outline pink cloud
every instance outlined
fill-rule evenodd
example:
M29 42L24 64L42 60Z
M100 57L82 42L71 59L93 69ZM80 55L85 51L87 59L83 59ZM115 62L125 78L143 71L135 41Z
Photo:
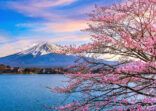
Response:
M32 46L33 41L29 40L20 40L18 41L17 41L9 43L9 42L2 45L0 45L1 48L0 53L0 57L6 56L12 54L16 53L20 51L29 46L30 46L30 43Z
M2 43L9 41L9 37L7 33L0 32L1 33L0 36L0 46L1 44Z
M74 35L70 34L72 35L61 36L55 37L44 37L44 38L41 36L29 36L29 38L23 37L23 39L16 40L13 42L8 42L4 44L0 44L1 49L0 52L0 57L6 56L11 54L16 53L29 48L32 47L32 44L36 44L40 42L46 41L50 43L59 44L66 43L70 44L74 44L76 42L81 42L79 43L85 42L89 42L90 40L90 36L83 34L85 35L76 35L72 34Z
M76 1L77 0L51 0L53 1L45 0L35 0L29 1L30 0L23 2L12 2L9 4L9 8L11 8L19 12L28 16L35 17L40 17L48 19L55 18L53 17L58 18L60 18L60 15L59 15L53 11L53 13L49 11L48 12L48 8L54 7L57 6L70 4Z
M90 36L86 35L70 35L68 36L64 36L50 39L51 42L55 43L59 42L57 43L62 42L72 42L70 43L79 42L86 42L90 41Z
M64 33L75 32L79 31L80 32L82 30L87 28L88 27L87 22L88 21L82 20L72 20L70 21L66 21L58 23L47 22L47 23L42 24L42 27L34 29L36 31L53 32L56 33Z
M7 37L5 37L1 35L0 36L0 42L4 42L4 41L8 40Z
M42 1L44 0L40 1L34 1L36 2L32 4L33 7L46 8L57 6L70 4L76 1L77 0L55 0L51 1L47 0Z

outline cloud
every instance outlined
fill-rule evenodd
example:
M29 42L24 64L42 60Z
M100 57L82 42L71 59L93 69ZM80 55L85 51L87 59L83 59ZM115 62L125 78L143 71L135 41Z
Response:
M4 43L9 41L10 40L8 35L3 33L3 32L0 31L1 35L0 33L0 45Z
M5 43L0 45L1 50L0 51L0 57L6 56L12 54L16 53L20 51L29 46L30 46L30 44L34 43L30 40L20 40L18 41L11 42L7 42Z
M60 16L62 15L58 15L58 12L54 11L55 10L51 11L49 9L57 6L61 6L68 5L76 1L77 0L51 0L53 1L47 0L28 0L26 1L21 1L23 2L17 1L9 2L8 5L8 7L17 11L20 13L21 13L27 16L34 17L39 17L47 19L57 18L61 18Z
M79 32L82 30L87 28L88 27L87 22L88 21L82 20L72 20L70 21L62 22L58 23L48 22L40 24L40 27L37 23L36 26L36 27L33 26L36 24L32 25L27 24L29 25L24 24L21 26L26 26L31 27L33 31L42 32L40 31L44 32L53 33L51 32L56 33L71 33L69 32L73 33L78 31Z
M52 38L50 41L54 43L64 43L62 42L66 43L65 42L71 43L78 42L89 42L90 40L90 36L86 35L70 35L68 36L64 36Z
M8 38L2 35L0 35L0 43L5 41L9 39Z
M41 0L26 0L28 1L18 2L20 1L9 2L8 6L12 9L13 9L27 16L35 18L36 17L43 18L38 20L43 20L42 22L40 21L37 23L34 21L27 21L30 23L21 23L16 25L16 26L21 27L26 27L29 29L27 30L38 31L43 31L44 33L48 32L53 33L51 32L57 33L70 32L81 31L79 30L84 29L87 27L86 22L83 17L86 16L86 12L90 11L89 10L89 8L86 8L86 6L81 7L81 6L74 7L73 10L66 8L68 9L60 9L62 10L56 9L52 9L57 6L61 6L68 5L74 3L79 0ZM87 7L89 7L88 5ZM83 10L84 9L86 10Z
M77 0L52 0L54 1L44 0L45 1L41 0L40 1L36 1L31 3L32 6L40 8L46 8L53 7L57 6L70 4L76 1Z
M56 37L44 37L44 38L40 36L30 36L26 38L27 37L24 37L21 39L10 40L1 44L0 45L1 50L0 51L0 57L6 56L12 54L25 50L33 46L33 44L37 44L37 43L45 41L50 43L59 44L65 44L63 43L73 44L77 42L81 43L81 44L86 42L90 40L90 37L87 35L76 35L72 34L74 35L64 35Z

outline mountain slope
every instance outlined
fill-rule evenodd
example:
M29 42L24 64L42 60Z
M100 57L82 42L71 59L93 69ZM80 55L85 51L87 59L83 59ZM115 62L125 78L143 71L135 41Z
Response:
M61 47L60 47L56 45L51 45L47 43L41 43L31 48L24 51L20 52L16 54L15 54L0 58L0 64L11 65L9 66L18 67L65 67L74 64L77 59L79 58L78 56L68 55L58 54L54 52L57 50L61 50Z
M23 51L17 54L20 54L18 55L32 54L33 56L46 55L44 54L55 53L57 51L62 49L63 48L59 46L54 44L48 44L47 42L43 42L41 43L40 43L29 49Z
M31 67L42 68L62 67L66 67L75 64L77 60L79 63L83 63L85 62L84 58L90 60L90 61L101 62L107 64L115 64L118 62L112 61L106 61L101 59L97 59L87 56L87 54L85 54L83 59L80 59L79 55L77 53L77 57L76 55L67 55L55 53L57 52L63 49L63 48L57 45L51 44L53 45L44 42L39 44L38 44L34 46L33 47L15 54L10 55L5 57L0 58L0 64L8 65L14 67L22 67L27 68Z

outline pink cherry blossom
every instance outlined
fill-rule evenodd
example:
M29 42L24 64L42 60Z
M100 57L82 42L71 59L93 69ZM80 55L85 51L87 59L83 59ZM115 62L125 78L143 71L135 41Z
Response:
M83 45L78 47L71 46L66 48L62 53L91 53L104 55L106 54L117 55L116 64L110 64L96 61L86 60L87 64L78 64L69 68L77 67L77 74L69 74L70 80L70 84L66 87L57 89L58 92L63 93L81 92L83 99L77 102L78 104L74 102L67 105L61 107L61 110L68 111L72 111L74 107L76 111L108 110L113 111L156 111L156 0L127 0L120 3L111 6L107 6L100 7L96 6L94 11L90 15L90 21L89 28L85 30L91 32L92 42Z

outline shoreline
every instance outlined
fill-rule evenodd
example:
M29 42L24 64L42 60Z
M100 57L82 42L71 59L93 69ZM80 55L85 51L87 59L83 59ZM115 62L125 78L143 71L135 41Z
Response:
M33 67L29 68L27 67L23 68L25 67L13 67L1 64L0 65L0 74L63 74L69 72L69 69L64 68L60 67L55 67L47 68L43 68L37 67L39 68L35 67L37 68Z
M62 73L41 73L43 74L39 73L0 73L0 75L65 75L64 73L60 74Z

